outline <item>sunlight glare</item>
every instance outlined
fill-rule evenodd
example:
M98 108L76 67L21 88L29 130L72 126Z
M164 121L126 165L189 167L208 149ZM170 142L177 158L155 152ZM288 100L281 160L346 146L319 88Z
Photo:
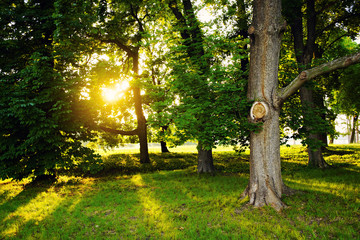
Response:
M123 96L125 91L129 88L129 84L128 81L122 81L121 83L117 83L115 86L108 88L102 88L102 94L105 100L109 102L113 102L118 100Z

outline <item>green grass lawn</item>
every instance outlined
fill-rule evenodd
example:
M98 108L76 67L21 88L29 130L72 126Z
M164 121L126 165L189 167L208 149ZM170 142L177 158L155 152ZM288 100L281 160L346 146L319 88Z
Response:
M307 168L307 155L302 147L282 148L282 171L284 182L289 186L302 192L282 199L289 207L278 213L270 207L254 208L248 205L246 201L238 198L247 185L249 175L248 152L238 154L220 148L214 153L215 165L219 172L214 176L196 174L196 155L194 150L167 154L151 153L152 165L140 166L137 162L137 153L115 152L104 155L104 169L100 174L84 177L77 177L66 174L60 176L56 183L31 183L27 180L14 182L8 180L0 181L0 239L360 239L360 145L333 145L324 157L334 167L324 170Z

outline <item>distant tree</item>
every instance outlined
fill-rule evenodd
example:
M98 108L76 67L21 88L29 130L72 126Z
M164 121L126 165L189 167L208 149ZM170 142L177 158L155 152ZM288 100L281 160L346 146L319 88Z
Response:
M358 124L358 119L360 111L360 102L359 98L360 90L360 68L357 64L356 66L352 66L344 70L340 79L341 84L338 92L336 92L336 106L338 111L352 118L352 122L351 126L352 126L350 133L350 143L355 143L356 141L355 135Z

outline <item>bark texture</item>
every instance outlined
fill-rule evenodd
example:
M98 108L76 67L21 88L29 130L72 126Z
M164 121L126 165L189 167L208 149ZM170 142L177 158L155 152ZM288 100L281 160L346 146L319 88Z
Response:
M283 193L284 187L281 175L280 146L279 123L279 116L280 108L277 104L278 71L281 36L285 26L281 16L281 0L272 1L256 0L253 2L254 12L253 23L249 29L251 42L250 57L250 70L248 90L248 99L252 101L256 101L252 109L250 121L261 122L263 123L261 131L256 132L252 132L250 138L250 181L242 196L249 196L251 204L257 207L261 207L265 205L269 205L279 210L285 206L280 199ZM260 107L262 105L267 107Z
M249 196L250 203L257 207L268 205L272 206L277 210L281 210L285 205L281 200L282 194L293 194L293 190L284 185L281 175L280 146L279 125L279 115L282 103L290 96L294 93L306 82L322 74L360 62L360 53L338 59L311 69L302 71L288 86L278 90L278 71L281 36L285 26L284 22L281 17L281 0L275 0L271 1L263 0L253 0L253 23L249 30L251 42L250 59L250 69L248 89L248 99L255 102L250 113L249 120L263 123L261 130L256 132L252 132L250 138L250 178L249 183L241 197ZM311 150L311 154L318 155L313 158L322 157L320 148L320 152ZM301 45L302 39L295 39L296 43ZM314 37L309 35L309 38ZM307 2L314 2L310 0Z

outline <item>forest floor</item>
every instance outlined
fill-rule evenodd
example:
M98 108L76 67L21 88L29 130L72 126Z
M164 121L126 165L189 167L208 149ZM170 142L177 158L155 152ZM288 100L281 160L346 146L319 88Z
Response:
M270 207L255 208L247 204L248 200L238 198L248 183L249 173L249 151L240 154L225 148L220 148L214 152L214 163L218 173L214 176L196 174L196 156L195 149L173 149L171 153L164 154L153 152L151 156L152 163L142 167L138 162L138 154L126 152L107 152L104 156L103 170L96 175L78 176L63 173L56 182L32 182L25 180L18 182L7 180L0 181L0 239L360 239L360 145L331 145L324 159L333 166L326 170L307 168L307 155L304 147L299 146L285 147L281 148L283 181L299 193L291 196L283 196L282 200L288 207L278 213Z

